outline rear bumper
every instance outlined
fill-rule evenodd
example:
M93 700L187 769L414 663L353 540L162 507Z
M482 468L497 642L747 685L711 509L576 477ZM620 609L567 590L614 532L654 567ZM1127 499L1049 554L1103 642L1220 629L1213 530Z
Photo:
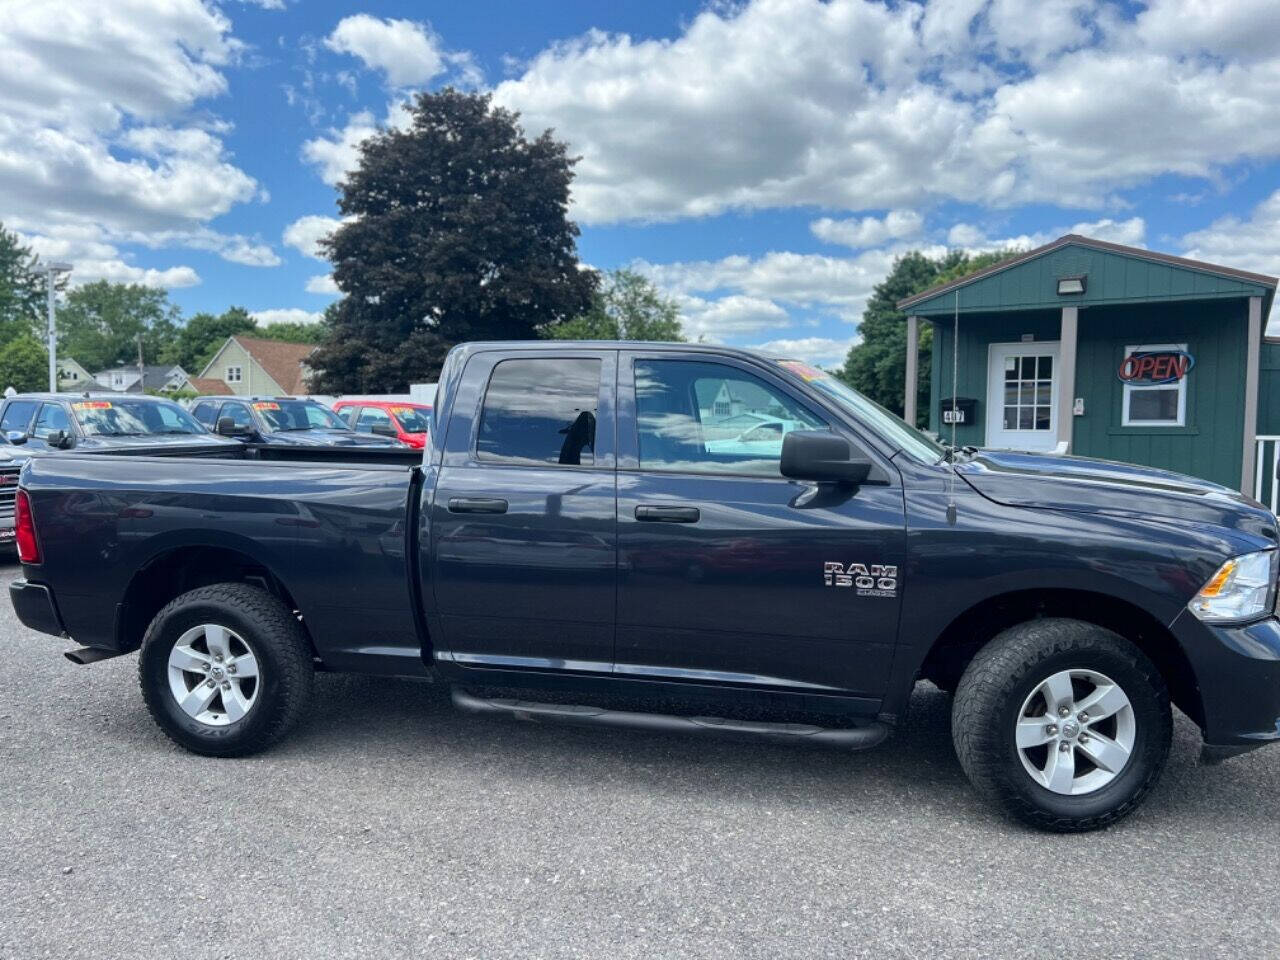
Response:
M1239 748L1213 751L1225 756L1280 741L1280 620L1271 618L1243 626L1219 626L1202 623L1185 609L1174 622L1172 628L1191 661L1199 688L1204 714L1203 739L1210 748Z
M57 636L65 636L66 632L56 607L51 591L44 585L31 583L22 578L10 583L9 589L11 601L18 618L25 626L37 631Z

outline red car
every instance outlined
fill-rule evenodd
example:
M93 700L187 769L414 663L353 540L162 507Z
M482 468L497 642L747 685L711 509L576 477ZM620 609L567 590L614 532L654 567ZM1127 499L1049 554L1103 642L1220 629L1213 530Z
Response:
M428 433L432 410L431 406L408 401L345 399L334 402L332 410L356 432L368 433L395 438L413 448L421 449L425 444Z

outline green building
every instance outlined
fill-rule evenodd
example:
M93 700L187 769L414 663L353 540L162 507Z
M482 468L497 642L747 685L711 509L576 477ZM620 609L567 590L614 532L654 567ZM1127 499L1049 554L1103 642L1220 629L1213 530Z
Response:
M906 420L916 417L917 345L922 322L933 323L930 429L949 439L954 424L957 443L1020 450L1044 450L1149 465L1211 479L1271 502L1277 443L1269 436L1280 432L1280 344L1264 339L1264 325L1276 290L1277 278L1069 234L1046 245L972 275L903 300L897 306L908 314ZM952 412L954 368L958 401Z

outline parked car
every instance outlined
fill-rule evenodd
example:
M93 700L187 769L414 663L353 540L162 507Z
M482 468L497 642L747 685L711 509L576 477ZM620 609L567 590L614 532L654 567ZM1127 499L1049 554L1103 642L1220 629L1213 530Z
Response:
M326 406L312 399L274 396L230 397L215 396L195 398L190 407L192 415L208 428L223 436L259 445L321 446L403 446L396 438L356 433Z
M397 400L340 399L333 404L333 410L356 432L396 438L411 448L423 449L429 431L432 407L427 405Z
M141 694L162 731L184 748L214 757L247 754L270 745L305 714L315 668L436 679L450 685L457 707L486 714L862 748L881 743L901 719L920 678L953 692L952 736L961 766L978 790L1027 823L1056 832L1101 828L1136 809L1161 774L1171 745L1171 702L1201 728L1207 762L1280 741L1280 621L1276 620L1278 518L1242 494L1188 476L1080 458L944 448L829 375L803 364L706 344L516 343L457 346L443 365L437 417L418 465L163 460L141 465L122 458L34 457L24 468L16 507L24 576L9 588L23 624L85 644L67 655L80 664L140 649ZM768 450L712 450L705 438L745 411L799 423Z
M10 445L18 445L28 454L41 454L72 450L84 453L112 452L152 455L197 453L219 455L235 449L237 443L212 434L177 403L161 397L103 393L28 393L6 398L0 406L0 433Z
M0 448L0 550L11 554L15 538L14 509L21 467L27 457L13 450Z

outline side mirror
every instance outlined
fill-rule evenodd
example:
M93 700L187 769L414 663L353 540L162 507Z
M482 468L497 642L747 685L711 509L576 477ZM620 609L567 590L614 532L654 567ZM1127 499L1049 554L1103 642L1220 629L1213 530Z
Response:
M780 467L782 475L792 479L857 485L866 481L873 467L870 460L853 457L851 446L847 440L828 431L798 430L787 433L783 440Z
M218 419L215 432L222 436L243 439L251 435L252 431L247 428L238 427L231 417L222 417Z
M6 439L8 443L15 445L25 444L28 438L24 432L11 430L6 432Z
M384 436L394 438L398 438L398 432L395 427L389 424L379 423L371 426L371 432L376 435Z

